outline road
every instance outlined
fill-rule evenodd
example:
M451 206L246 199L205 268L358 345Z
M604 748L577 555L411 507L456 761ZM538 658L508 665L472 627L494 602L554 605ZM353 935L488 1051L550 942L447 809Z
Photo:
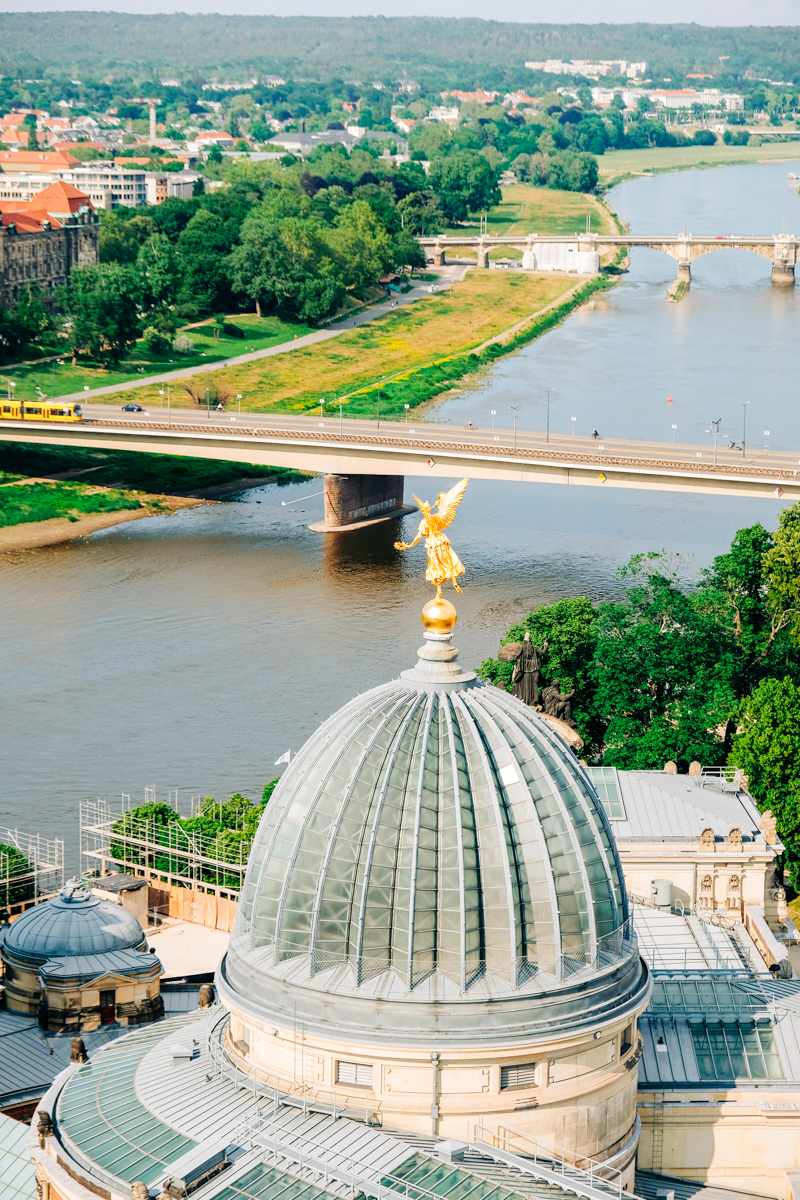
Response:
M539 433L470 428L415 422L382 422L325 415L229 414L158 410L140 414L123 414L117 406L85 405L85 421L71 425L1 422L0 437L8 440L161 453L287 467L324 473L458 477L462 475L498 480L755 495L787 500L800 499L798 453L742 452L718 448L715 459L713 448L659 443L573 437L549 438Z

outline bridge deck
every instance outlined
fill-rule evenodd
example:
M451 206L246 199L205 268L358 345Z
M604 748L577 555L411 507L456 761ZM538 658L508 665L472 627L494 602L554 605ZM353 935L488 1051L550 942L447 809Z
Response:
M710 448L571 438L544 440L543 436L519 432L514 446L512 433L428 425L412 428L398 423L379 429L366 421L317 421L309 418L215 417L204 420L182 414L168 422L154 416L128 420L118 416L93 416L75 425L0 422L0 440L161 453L288 467L323 473L455 477L466 475L480 478L578 485L757 495L773 499L800 500L799 456L763 452L744 459L741 452L718 449L716 465Z

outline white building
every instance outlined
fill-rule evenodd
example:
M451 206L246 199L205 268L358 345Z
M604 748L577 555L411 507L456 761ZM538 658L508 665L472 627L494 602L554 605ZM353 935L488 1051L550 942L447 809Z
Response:
M459 109L455 106L451 107L445 106L435 106L429 111L427 121L434 121L457 122L459 117Z
M527 68L554 74L583 75L589 78L598 78L605 75L626 75L629 79L643 76L647 68L647 62L629 62L625 60L575 60L565 61L552 59L539 62L525 62Z

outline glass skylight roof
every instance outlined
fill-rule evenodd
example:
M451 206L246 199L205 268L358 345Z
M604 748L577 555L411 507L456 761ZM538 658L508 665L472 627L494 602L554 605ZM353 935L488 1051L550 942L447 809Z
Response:
M760 1079L783 1079L784 1075L775 1045L774 1035L769 1018L707 1018L691 1017L689 1022L700 1078L711 1080Z
M686 1013L765 1011L767 1007L766 998L758 992L752 980L747 980L747 988L738 986L734 980L701 977L695 978L655 978L651 1002L647 1011L653 1013L665 1012Z
M165 1027L158 1022L150 1031L140 1031L123 1038L80 1068L67 1084L59 1102L58 1119L62 1131L82 1153L112 1175L129 1183L139 1180L152 1181L160 1171L198 1144L161 1121L142 1105L135 1094L134 1077L143 1055L143 1050L165 1037Z
M613 767L601 767L587 767L587 772L597 792L609 821L626 821L627 815L621 795L617 769Z
M214 1200L317 1200L330 1194L312 1184L306 1183L278 1170L259 1164L215 1195Z

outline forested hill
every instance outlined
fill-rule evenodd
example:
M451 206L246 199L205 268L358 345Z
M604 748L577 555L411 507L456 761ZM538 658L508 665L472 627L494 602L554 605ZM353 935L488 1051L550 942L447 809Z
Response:
M0 73L40 78L45 74L120 72L128 76L168 72L186 75L246 69L319 78L397 79L405 72L427 82L493 85L529 60L615 58L647 61L653 78L699 72L736 79L746 73L775 80L800 81L800 27L716 27L644 24L553 25L442 18L321 18L202 15L137 15L90 12L0 13Z

